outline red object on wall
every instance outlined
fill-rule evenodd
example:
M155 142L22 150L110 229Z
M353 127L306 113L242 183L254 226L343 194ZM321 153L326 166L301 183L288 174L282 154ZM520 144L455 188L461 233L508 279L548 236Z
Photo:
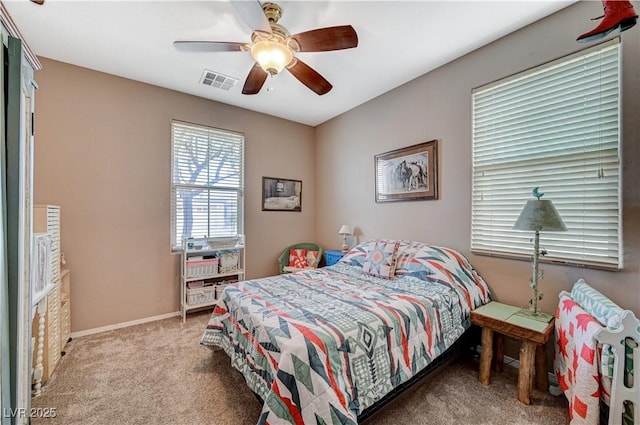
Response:
M618 28L622 32L632 27L637 23L638 16L629 0L602 0L604 11L604 15L593 20L604 18L597 27L590 31L581 35L577 39L578 42L589 42L598 40L603 38L608 34Z

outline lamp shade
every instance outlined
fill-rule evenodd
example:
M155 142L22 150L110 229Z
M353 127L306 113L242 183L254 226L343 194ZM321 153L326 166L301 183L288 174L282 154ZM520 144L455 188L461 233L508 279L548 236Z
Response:
M265 71L272 75L279 73L286 66L293 60L293 53L289 47L276 41L266 40L262 40L251 46L251 55L264 71Z
M345 235L351 235L352 232L350 228L346 225L342 225L338 232L338 234Z
M512 230L536 231L567 231L567 228L553 204L550 200L538 200L528 200L515 223Z

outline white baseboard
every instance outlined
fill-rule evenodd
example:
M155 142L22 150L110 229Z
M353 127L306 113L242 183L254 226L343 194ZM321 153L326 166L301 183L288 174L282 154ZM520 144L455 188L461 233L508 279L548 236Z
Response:
M180 310L175 312L160 315L124 322L118 323L111 325L104 326L96 328L73 332L70 335L71 338L76 338L91 335L123 328L145 323L166 319L168 318L180 316Z

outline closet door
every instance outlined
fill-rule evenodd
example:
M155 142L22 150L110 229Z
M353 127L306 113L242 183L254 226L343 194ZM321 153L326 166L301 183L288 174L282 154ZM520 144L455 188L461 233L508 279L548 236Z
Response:
M0 358L1 362L0 369L0 405L3 409L13 407L11 402L10 367L9 325L7 272L6 251L6 193L4 189L6 186L6 160L4 154L6 146L5 128L5 91L0 89L0 208L0 311ZM0 88L5 86L6 70L4 63L0 64ZM10 423L10 418L4 418L4 414L1 420L2 425L6 425ZM6 48L2 45L2 57L7 56Z
M26 424L29 417L21 412L29 412L30 405L31 381L31 306L30 263L31 255L33 187L33 97L35 86L33 79L33 70L24 59L21 40L8 36L7 60L6 159L6 167L7 257L8 307L9 316L11 404L13 408L14 424Z
M21 209L20 226L22 232L19 236L19 245L24 259L20 264L20 276L19 283L21 296L18 327L19 347L21 351L18 360L18 367L17 388L19 404L25 407L29 412L31 406L32 360L33 353L32 332L32 322L35 312L32 303L32 271L33 235L33 188L34 174L33 170L34 162L34 117L36 84L34 78L34 70L27 62L21 48L21 117L20 126L22 130L19 136L20 144L20 160L21 166L20 173L22 181L20 185L22 205ZM30 424L30 418L18 418L17 423Z
M33 151L33 116L35 84L33 71L41 69L39 61L30 49L17 38L20 32L0 0L0 23L2 60L0 66L0 181L2 188L0 192L0 201L2 209L0 213L0 350L1 354L0 381L0 403L2 414L0 420L2 425L20 425L28 423L31 388L31 312L30 269L32 225Z

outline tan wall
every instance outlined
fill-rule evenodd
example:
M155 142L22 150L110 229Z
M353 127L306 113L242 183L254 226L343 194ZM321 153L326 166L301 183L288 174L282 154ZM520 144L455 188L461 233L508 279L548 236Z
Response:
M499 300L524 306L531 296L527 283L532 273L529 262L476 256L470 254L471 187L471 89L587 47L576 43L575 38L595 25L589 20L598 10L594 2L580 2L553 15L391 91L316 128L316 173L323 183L318 185L316 227L319 242L328 247L339 247L340 239L336 232L343 222L359 229L359 240L378 237L415 239L456 248L466 254L488 282ZM640 192L638 182L640 178L640 116L640 25L623 34L623 180L624 272L609 272L554 265L544 265L545 277L540 283L545 295L540 307L550 313L556 310L558 291L570 289L573 282L582 277L622 306L640 313ZM441 197L436 201L404 202L376 204L374 200L374 155L432 139L439 139Z
M272 117L42 58L44 69L37 74L35 201L62 206L62 247L73 273L72 308L73 332L176 311L179 304L178 257L169 253L170 120L174 118L246 133L246 219L248 278L276 273L275 259L283 247L300 240L316 240L328 249L340 247L339 225L346 224L356 228L357 240L375 237L416 239L457 248L467 255L487 280L500 301L525 305L530 294L527 284L530 273L529 262L475 256L470 253L471 146L471 89L583 48L575 42L576 35L590 29L594 5L590 2L581 2L354 109L314 129ZM640 312L640 153L640 75L640 26L623 33L624 76L623 156L624 272L611 272L547 265L541 286L546 295L540 308L553 312L558 292L582 277L624 307ZM378 204L374 203L373 155L431 139L440 139L440 200ZM303 213L262 212L260 204L261 176L303 179Z
M72 331L79 331L174 312L179 309L179 256L170 254L170 121L174 119L244 132L246 167L245 226L247 244L247 277L259 277L277 273L276 259L283 247L295 242L313 239L315 214L314 130L310 127L145 84L42 58L43 70L35 74L40 88L36 94L35 202L61 205L62 249L72 273ZM271 176L303 180L303 212L261 212L261 176Z

